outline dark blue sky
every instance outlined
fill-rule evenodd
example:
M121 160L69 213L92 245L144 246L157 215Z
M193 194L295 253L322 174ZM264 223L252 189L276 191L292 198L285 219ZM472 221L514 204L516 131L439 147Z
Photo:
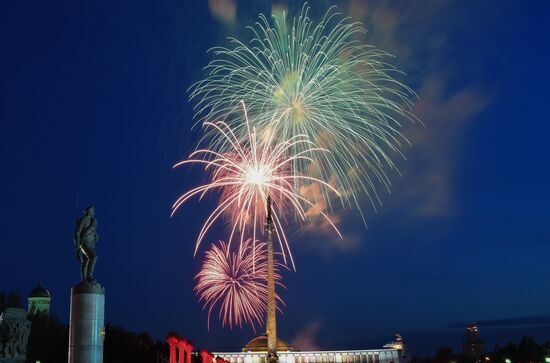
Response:
M401 332L415 354L430 354L440 345L460 346L466 321L477 320L489 346L528 334L550 340L550 299L548 259L550 255L550 173L548 166L549 33L546 26L550 3L498 1L415 1L383 2L354 0L336 3L341 11L364 23L369 32L366 41L396 55L395 63L408 74L404 79L420 96L415 112L427 126L408 126L405 131L414 146L403 150L409 161L399 163L402 176L392 175L393 189L377 214L369 210L367 231L350 211L341 214L344 243L320 232L296 233L292 243L299 271L284 275L288 289L282 293L287 305L278 325L280 335L301 348L375 348L391 339L394 332ZM198 227L211 206L207 203L187 205L174 219L169 219L170 205L177 195L203 179L196 169L171 171L172 163L188 155L199 133L190 131L193 121L185 89L202 76L209 46L224 44L226 35L241 35L261 10L270 12L271 3L223 0L182 1L4 2L0 13L0 147L1 175L0 290L30 291L39 280L52 291L52 311L67 322L70 286L78 281L78 264L74 259L71 239L77 194L81 207L95 203L99 224L97 277L107 289L107 320L133 330L147 330L159 338L173 328L211 350L238 350L255 334L249 329L222 330L216 323L208 333L205 314L191 290L200 259L191 257ZM314 1L314 13L323 13L333 2Z

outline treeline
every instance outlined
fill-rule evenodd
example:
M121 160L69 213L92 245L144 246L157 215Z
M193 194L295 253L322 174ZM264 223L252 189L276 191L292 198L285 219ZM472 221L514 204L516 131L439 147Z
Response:
M167 343L157 340L155 342L147 332L136 333L127 331L122 326L106 324L106 330L104 346L104 362L108 363L112 362L115 363L161 363L168 362L169 354L169 348Z
M491 352L486 352L481 358L481 362L486 363L538 363L540 362L544 363L546 358L550 358L550 341L540 344L533 338L525 335L518 344L510 342L503 346L496 345ZM413 357L410 363L475 363L472 359L462 353L454 353L450 347L442 347L436 353L434 357L429 357L423 358Z
M542 344L538 344L534 338L530 337L523 337L518 344L509 343L501 347L497 345L489 356L491 358L496 362L505 362L508 358L512 363L531 362L545 362L546 357L550 357L550 342L546 342Z
M167 343L157 340L153 340L147 332L136 333L125 330L122 326L114 325L107 323L105 327L104 358L104 363L163 363L168 361L169 349ZM53 363L66 362L68 357L68 349L69 329L68 324L63 323L59 318L53 315L41 314L29 314L28 318L32 323L27 349L27 362ZM0 292L0 313L9 307L24 308L19 294L12 292L6 294Z
M21 295L14 291L8 293L0 292L0 313L2 312L7 308L24 308L22 302Z

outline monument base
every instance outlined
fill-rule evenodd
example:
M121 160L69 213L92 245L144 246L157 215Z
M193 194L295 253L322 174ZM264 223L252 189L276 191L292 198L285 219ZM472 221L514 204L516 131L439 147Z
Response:
M103 345L105 332L104 321L105 289L98 283L94 282L84 281L79 284L72 287L71 292L70 319L69 334L68 363L103 363Z

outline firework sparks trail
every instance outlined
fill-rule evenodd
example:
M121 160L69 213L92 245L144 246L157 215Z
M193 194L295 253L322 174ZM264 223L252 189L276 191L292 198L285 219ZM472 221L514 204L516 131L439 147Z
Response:
M250 127L245 105L243 101L242 105L248 132L244 141L238 138L229 125L222 121L214 122L205 122L206 126L211 128L231 146L231 150L222 153L208 149L199 149L192 153L189 158L176 164L173 168L186 164L203 164L210 177L209 182L189 190L178 198L172 206L172 215L188 200L197 195L200 199L208 192L214 190L221 191L219 202L213 211L207 218L200 231L196 242L195 255L205 236L214 223L224 215L229 215L232 225L228 242L229 246L236 234L240 235L240 245L244 242L245 237L252 236L252 240L256 241L257 230L265 223L267 197L271 196L273 206L272 213L276 236L279 242L281 253L286 265L288 256L295 270L295 265L283 224L290 213L297 216L298 221L303 222L307 220L306 209L315 206L313 202L300 195L296 187L296 183L318 183L338 195L337 190L321 179L294 173L294 165L299 162L313 162L308 154L327 151L317 147L304 135L300 134L292 136L287 140L275 142L273 134L260 140L254 127ZM341 238L339 231L327 215L321 211L322 215ZM301 151L292 153L295 148Z
M222 327L226 325L242 327L243 323L250 323L255 331L255 323L262 325L267 309L267 243L263 242L251 243L251 239L246 239L235 253L230 250L230 245L222 241L217 245L213 244L207 252L200 271L196 276L197 284L194 290L204 304L204 309L208 308L208 329L210 325L210 316L213 309L219 305L219 318L222 322ZM279 271L282 266L275 259L275 282L280 286L284 287L280 281L281 277ZM285 305L278 295L276 297L280 304Z
M317 161L313 166L304 158L293 161L296 172L326 180L333 180L336 188L343 192L340 198L343 206L356 207L363 216L359 200L360 195L366 194L375 210L381 202L376 191L380 185L389 191L390 181L385 169L396 169L390 154L400 154L399 149L407 140L400 134L401 120L417 120L411 112L413 91L393 77L400 72L386 61L390 56L382 51L361 43L358 39L367 32L360 24L341 17L331 8L317 24L309 19L309 7L305 4L300 15L287 24L284 16L273 16L272 21L262 15L254 26L249 28L253 39L247 44L230 37L230 48L213 47L214 60L207 66L208 76L191 87L191 99L196 100L195 113L198 121L223 120L230 126L238 139L245 139L249 128L228 113L243 99L247 104L252 126L275 136L277 142L293 139L297 135L306 135L318 146L331 152L318 153L316 149L308 149L308 143L294 143L290 148L291 154L305 155ZM233 146L229 139L211 137L210 147L217 152L229 151ZM327 188L323 188L323 198L331 207L330 194ZM274 123L271 115L275 115L279 122Z

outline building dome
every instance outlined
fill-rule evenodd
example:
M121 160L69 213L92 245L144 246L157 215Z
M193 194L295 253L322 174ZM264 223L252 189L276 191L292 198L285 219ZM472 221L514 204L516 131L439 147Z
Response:
M263 334L253 339L247 344L245 346L242 350L244 352L267 352L268 348L267 347L267 334ZM288 351L293 351L293 347L284 340L277 338L277 351L281 352Z
M44 314L48 315L49 314L51 298L50 292L39 284L33 289L29 295L28 300L28 306L27 310L29 314Z
M40 282L37 287L34 288L31 292L29 296L29 298L46 298L50 299L51 298L50 293L48 290L41 286Z

